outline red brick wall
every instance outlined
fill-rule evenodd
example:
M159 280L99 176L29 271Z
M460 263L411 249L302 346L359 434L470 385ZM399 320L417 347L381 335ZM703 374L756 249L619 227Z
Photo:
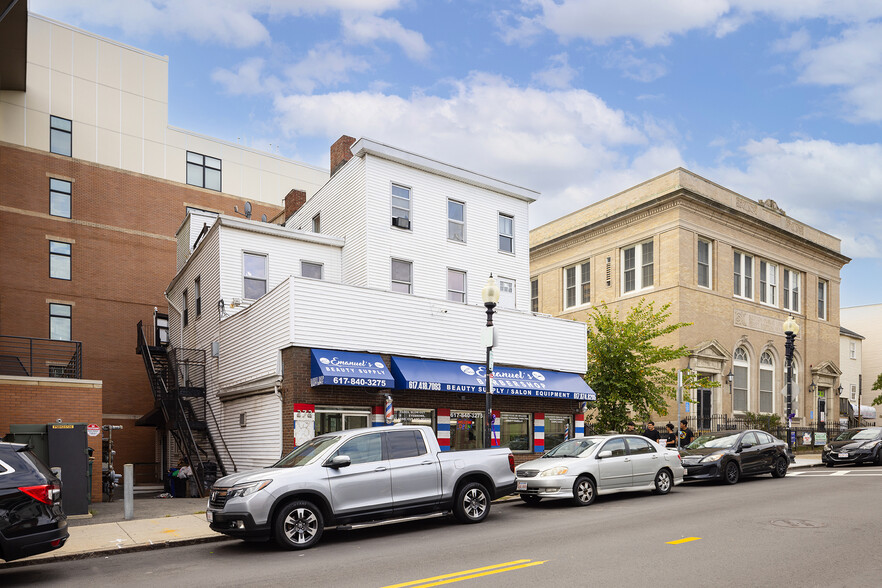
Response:
M174 236L185 215L185 205L232 214L234 205L242 206L246 199L5 143L0 143L0 268L4 278L0 283L0 335L49 338L49 299L73 303L71 339L83 342L83 378L103 381L103 414L109 415L104 422L124 425L124 429L115 435L118 463L142 463L155 461L155 430L151 427L134 427L135 419L151 409L154 403L142 359L135 353L137 321L144 320L150 341L154 306L167 313L167 304L163 294L175 273L176 247ZM72 281L49 279L49 246L46 235L72 239ZM49 175L72 180L72 219L49 216ZM253 202L253 218L278 216L281 207Z
M86 382L75 380L32 378L19 378L0 375L0 437L9 432L11 424L54 424L59 418L68 423L100 424L102 412L102 387L100 382ZM87 437L89 446L93 449L94 462L91 493L93 502L101 502L101 436Z

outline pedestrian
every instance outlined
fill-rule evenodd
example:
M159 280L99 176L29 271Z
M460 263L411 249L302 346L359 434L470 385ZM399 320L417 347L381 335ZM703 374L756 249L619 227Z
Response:
M660 432L655 429L655 425L653 421L648 421L647 428L643 431L642 435L647 438L657 443L660 438Z
M680 422L680 429L679 433L680 441L680 447L685 447L692 443L694 439L694 434L692 430L687 426L687 421L684 417Z
M669 422L665 425L666 431L664 436L666 440L666 447L671 448L677 448L677 435L675 432L675 428L673 424Z
M625 434L637 434L636 430L636 426L634 422L633 421L629 421L626 426Z

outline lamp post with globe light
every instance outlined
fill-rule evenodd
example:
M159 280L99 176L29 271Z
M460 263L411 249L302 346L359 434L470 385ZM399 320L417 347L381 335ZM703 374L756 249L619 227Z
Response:
M491 395L492 391L492 377L493 363L492 352L494 337L493 315L500 296L500 290L491 274L481 293L482 299L486 308L487 319L486 328L482 337L482 341L486 347L486 368L484 445L485 449L491 447L492 409Z
M786 339L785 346L786 374L786 394L787 426L787 446L792 448L791 438L792 418L792 368L794 348L794 341L799 332L799 326L792 315L783 323L783 328Z

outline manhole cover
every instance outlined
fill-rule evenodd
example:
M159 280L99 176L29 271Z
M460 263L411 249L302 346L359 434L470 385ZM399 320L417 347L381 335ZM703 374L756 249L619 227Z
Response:
M827 525L821 522L801 519L780 519L771 521L771 524L775 526L789 528L817 528L824 527Z

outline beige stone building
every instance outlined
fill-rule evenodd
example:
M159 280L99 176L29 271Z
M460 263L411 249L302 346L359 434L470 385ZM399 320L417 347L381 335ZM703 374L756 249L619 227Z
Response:
M786 401L782 392L786 385L784 320L792 314L801 327L795 343L793 395L797 400L795 426L839 422L839 271L850 259L840 253L840 240L787 216L772 200L754 201L680 167L531 231L531 290L533 311L584 321L593 306L605 303L624 312L643 297L659 306L670 303L671 320L693 323L669 335L664 344L686 345L692 353L677 366L692 369L722 385L713 389L687 391L690 413L700 428L710 428L724 415L730 417L749 412L785 415ZM666 420L677 413L676 403L672 403Z

